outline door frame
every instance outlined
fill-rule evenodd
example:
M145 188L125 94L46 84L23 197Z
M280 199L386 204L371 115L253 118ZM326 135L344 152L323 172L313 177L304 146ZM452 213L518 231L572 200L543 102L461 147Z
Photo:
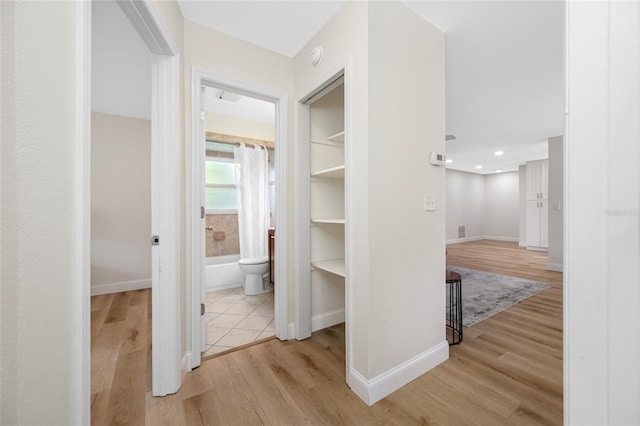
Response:
M354 154L352 141L353 135L353 58L349 54L344 60L327 69L317 80L315 87L305 92L304 96L298 98L295 109L296 135L296 169L297 181L295 249L298 254L296 273L297 280L295 338L299 340L310 338L312 331L312 307L310 265L310 161L311 126L310 111L310 101L316 96L340 78L344 78L345 142L345 290L345 359L346 382L359 396L368 392L357 387L359 381L354 377L353 362L353 336L355 293L353 283L357 281L358 272L355 267L355 255L351 247L355 240L353 206Z
M191 106L191 201L190 206L191 228L191 254L190 258L191 282L191 368L199 367L201 360L201 351L205 347L201 331L202 316L200 314L201 295L204 289L204 243L202 222L200 210L204 203L203 169L205 153L205 142L201 136L204 132L201 117L202 95L201 86L210 86L270 102L275 105L276 151L276 234L275 258L279 260L275 263L274 310L276 337L281 340L288 340L294 334L289 332L288 315L288 207L289 201L287 172L289 152L288 135L288 95L284 92L242 81L202 69L193 67L191 82L192 99Z

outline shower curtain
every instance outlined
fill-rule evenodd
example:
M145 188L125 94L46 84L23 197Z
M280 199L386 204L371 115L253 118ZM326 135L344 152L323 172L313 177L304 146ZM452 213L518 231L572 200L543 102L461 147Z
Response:
M238 201L239 242L241 258L267 256L267 237L269 222L268 154L266 149L262 147L247 148L243 143L234 149L234 155Z

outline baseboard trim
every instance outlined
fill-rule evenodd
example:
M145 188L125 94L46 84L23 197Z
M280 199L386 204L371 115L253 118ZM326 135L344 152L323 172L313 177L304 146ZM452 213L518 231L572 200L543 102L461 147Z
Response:
M548 252L548 248L544 247L530 246L526 246L527 250L535 251Z
M242 287L242 283L238 282L234 283L233 283L215 286L205 286L205 292L209 292L225 290Z
M191 351L187 351L183 356L181 360L181 377L180 382L182 383L187 373L191 370L190 366L192 365L191 362Z
M338 324L345 322L345 311L344 307L339 309L334 310L318 315L311 318L311 330L312 332L316 331Z
M454 244L468 242L481 240L486 238L481 236L477 236L475 237L471 237L461 238L448 240L447 239L446 244Z
M144 289L152 287L151 280L147 279L148 280L139 280L122 282L99 284L91 286L91 296L101 295L129 291Z
M515 237L494 236L493 236L486 236L482 239L490 240L501 241L515 242L519 242L519 238Z
M519 247L527 247L527 244L525 240L525 242L521 241L519 243Z
M559 272L563 272L563 264L549 263L548 262L547 269L549 270Z
M517 237L513 237L491 236L476 236L474 237L470 237L454 239L447 240L445 244L454 244L468 242L484 240L505 241L515 242L519 242L519 245L522 246L522 244Z
M411 359L372 379L366 379L357 371L353 369L349 372L349 384L353 392L359 397L368 405L372 405L425 373L449 358L449 346L447 341L444 341Z

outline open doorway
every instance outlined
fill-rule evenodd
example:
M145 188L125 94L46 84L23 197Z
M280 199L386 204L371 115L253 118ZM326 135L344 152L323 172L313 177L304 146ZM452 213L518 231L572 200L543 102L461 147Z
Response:
M163 25L152 3L124 1L116 3L91 3L92 17L86 25L94 30L92 53L99 54L101 50L115 56L98 62L93 58L93 67L86 66L84 73L93 77L92 100L97 101L102 93L108 101L100 106L95 102L92 109L102 114L93 116L94 130L102 132L101 151L95 150L93 158L83 160L83 172L88 176L93 175L92 184L100 178L102 192L93 184L83 205L83 210L93 223L91 247L95 250L84 261L92 270L92 279L103 278L110 281L91 287L92 294L124 293L126 297L110 298L111 302L99 305L105 313L102 324L92 308L92 333L100 325L106 324L104 364L94 352L91 357L96 369L91 371L91 400L104 402L110 400L103 391L113 389L107 385L111 377L123 377L112 372L119 364L132 371L133 364L118 357L126 352L118 350L127 345L136 356L150 381L145 380L143 396L149 389L155 397L175 392L180 386L179 269L178 221L179 143L179 58L171 36ZM119 104L126 108L134 105L129 96L143 86L147 89L139 98L147 110L143 117L105 109L105 105ZM138 64L142 74L141 80L135 80L126 66L132 63ZM119 39L119 46L96 47L96 41L109 42ZM96 372L107 379L102 387L94 387ZM117 25L110 21L99 24L97 20L107 16L117 17ZM98 261L95 254L114 262L108 264ZM95 161L110 160L97 168ZM151 307L164 315L151 315ZM95 33L101 29L104 33L101 40ZM117 264L121 271L113 271L112 264ZM122 321L121 327L112 326L116 321ZM109 207L109 216L100 210ZM134 210L126 209L136 202ZM134 224L122 222L137 219ZM147 60L140 65L140 56ZM90 128L88 114L86 128ZM90 206L88 200L97 201ZM136 255L130 254L134 246Z
M203 120L205 132L205 151L203 183L205 216L204 245L205 282L205 328L203 358L233 350L275 337L274 300L276 219L277 213L275 202L276 182L275 178L276 148L275 107L273 103L214 87L203 86Z
M201 357L213 355L258 340L275 337L285 341L292 336L288 326L287 233L288 186L287 171L288 146L286 142L287 116L287 97L285 93L239 81L194 68L192 75L191 238L192 315L191 320L191 368L200 365ZM226 204L238 199L238 187L233 173L244 167L235 159L237 150L261 152L266 170L263 188L266 207L256 208L249 206L246 213L241 205ZM258 230L249 232L248 236L256 236L261 251L243 251L242 234L243 213L256 216L264 225ZM238 258L251 258L250 263L255 263L256 258L260 259L259 265L247 265L252 271L252 284L248 285L248 273L240 269ZM224 169L229 173L222 180L206 182L207 174L215 175L216 171L224 175ZM237 325L241 325L243 331L230 332ZM222 292L207 296L207 290ZM211 323L212 331L206 332L207 322Z

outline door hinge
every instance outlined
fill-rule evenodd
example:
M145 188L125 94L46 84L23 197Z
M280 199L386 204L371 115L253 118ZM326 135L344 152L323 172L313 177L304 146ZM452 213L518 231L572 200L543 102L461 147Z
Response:
M157 235L153 235L151 238L151 244L152 246L156 246L159 245L159 236Z
M201 122L205 122L205 112L203 109L201 112Z
M202 302L200 306L201 310L201 316L205 315L205 304L203 303Z
M201 206L201 219L205 217L205 210L204 206Z

